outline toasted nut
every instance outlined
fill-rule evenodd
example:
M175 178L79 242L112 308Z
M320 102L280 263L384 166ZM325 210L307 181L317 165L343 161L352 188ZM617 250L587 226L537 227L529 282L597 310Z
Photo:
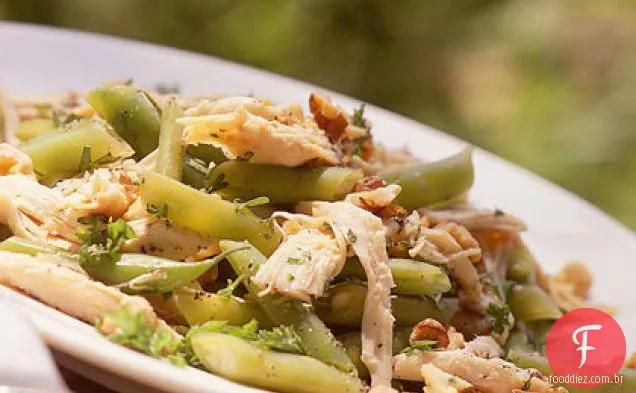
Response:
M403 225L404 218L408 215L408 211L401 206L394 204L392 204L385 207L378 211L377 215L384 220L388 219L395 218L399 225Z
M344 112L334 105L329 98L319 94L312 93L309 98L309 103L310 109L319 128L325 131L331 142L339 140L349 123L349 122Z
M434 228L441 229L449 233L453 238L461 247L464 251L470 251L467 255L472 262L478 262L481 258L481 249L478 242L464 226L451 222L444 222L446 223L439 224Z
M586 297L592 285L592 276L585 264L578 262L570 262L564 266L558 274L556 278L563 281L571 283L573 286L573 293L578 296L584 298Z
M354 185L353 192L358 192L371 191L386 186L387 184L385 181L375 176L367 176L357 181Z
M625 360L624 367L627 368L636 369L636 352L634 352Z
M434 319L430 318L426 318L413 327L409 340L412 345L415 341L430 340L437 341L435 347L444 348L448 347L450 341L445 327L441 323Z
M448 350L459 349L464 348L465 340L463 334L457 331L454 326L449 326L447 330L447 334L449 338L449 344L447 347Z

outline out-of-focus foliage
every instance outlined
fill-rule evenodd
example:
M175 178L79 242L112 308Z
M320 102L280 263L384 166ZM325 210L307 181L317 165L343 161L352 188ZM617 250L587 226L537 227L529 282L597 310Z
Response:
M206 53L269 69L330 88L401 113L468 140L521 164L583 196L634 228L636 224L636 144L636 2L628 0L462 0L431 1L409 0L244 0L240 1L186 0L0 0L0 18L48 24L129 37Z

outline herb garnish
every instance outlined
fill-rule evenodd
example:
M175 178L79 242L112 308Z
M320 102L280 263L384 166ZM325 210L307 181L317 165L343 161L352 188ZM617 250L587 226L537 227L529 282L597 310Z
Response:
M246 208L250 207L254 207L268 204L270 201L268 197L262 196L246 201L247 202L242 202L238 199L234 201L235 205L235 213L239 214L240 213Z
M106 323L109 327L113 325L117 328L109 328L110 334L106 334L107 338L113 342L130 348L135 349L155 358L165 359L178 366L186 366L186 360L182 354L178 352L180 345L180 340L173 335L169 330L156 327L148 320L147 314L141 312L133 313L123 307L115 311L106 314L105 318L96 323L96 328L100 333L104 333L104 327Z
M358 108L354 109L352 120L352 124L355 126L365 128L366 124L364 117L365 104L363 103Z
M93 216L78 218L78 222L85 225L90 225L90 228L82 228L77 231L77 236L82 242L79 260L81 266L95 266L103 264L111 264L117 262L121 256L120 247L126 240L134 238L136 235L132 228L121 218L113 222L112 217L107 220L104 216L93 215Z
M403 354L411 354L414 350L429 351L434 349L434 347L438 342L439 341L431 340L420 340L422 341L417 341L413 342L413 344L405 348L398 353Z
M509 327L509 316L511 312L509 307L506 303L502 303L490 302L486 310L486 319L491 325L494 332L498 333L502 333L506 327Z
M149 204L147 206L147 212L163 218L167 217L168 211L168 205L165 203L161 204L163 205L157 206L159 205Z

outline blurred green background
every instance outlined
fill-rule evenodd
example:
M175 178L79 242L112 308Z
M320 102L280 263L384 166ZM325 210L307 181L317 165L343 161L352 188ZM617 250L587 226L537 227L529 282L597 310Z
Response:
M175 0L0 0L0 19L40 23L123 36L173 46L235 60L318 84L403 114L467 140L526 167L578 193L631 227L636 229L636 108L636 0L446 0L442 1L396 0L245 0L241 1Z

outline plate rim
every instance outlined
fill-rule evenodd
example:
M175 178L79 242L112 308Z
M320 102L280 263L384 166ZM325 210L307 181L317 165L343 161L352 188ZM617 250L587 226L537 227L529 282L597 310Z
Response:
M82 40L95 40L105 42L110 45L133 46L145 50L160 51L186 57L201 62L215 62L248 73L255 73L265 78L273 78L285 84L308 91L319 89L329 94L338 101L357 104L362 101L328 89L252 66L204 54L128 38L58 27L9 21L0 21L0 35L6 29L27 30L56 35L61 35ZM628 237L636 240L636 234L624 224L611 217L589 201L529 170L496 155L475 145L476 159L494 162L507 168L569 199L591 211ZM382 108L368 103L367 108L373 111L373 116L381 116L389 122L398 122L423 131L422 138L432 137L453 145L459 145L468 143L453 135L448 134L400 114ZM39 321L32 309L27 311L35 322L40 332L51 346L66 353L77 356L88 363L95 365L99 363L95 357L77 347L72 340L67 340L63 337L54 336L43 321ZM205 373L205 379L212 378L209 382L215 381L214 387L219 386L219 390L199 390L202 385L191 386L192 391L224 391L263 392L261 390L234 383L222 377ZM0 286L0 296L7 295L6 290L21 298L17 301L35 302L42 307L59 314L54 319L62 325L61 319L68 319L79 323L83 323L46 305L4 287ZM104 341L110 345L131 353L130 356L121 356L142 363L148 367L163 367L163 363ZM130 378L138 379L134 371L114 364L110 364L113 373L125 375ZM175 378L181 390L181 385L186 378ZM158 381L150 378L150 385ZM171 371L165 371L166 375L173 375ZM165 386L165 381L161 380L161 386ZM226 388L235 390L222 390Z

